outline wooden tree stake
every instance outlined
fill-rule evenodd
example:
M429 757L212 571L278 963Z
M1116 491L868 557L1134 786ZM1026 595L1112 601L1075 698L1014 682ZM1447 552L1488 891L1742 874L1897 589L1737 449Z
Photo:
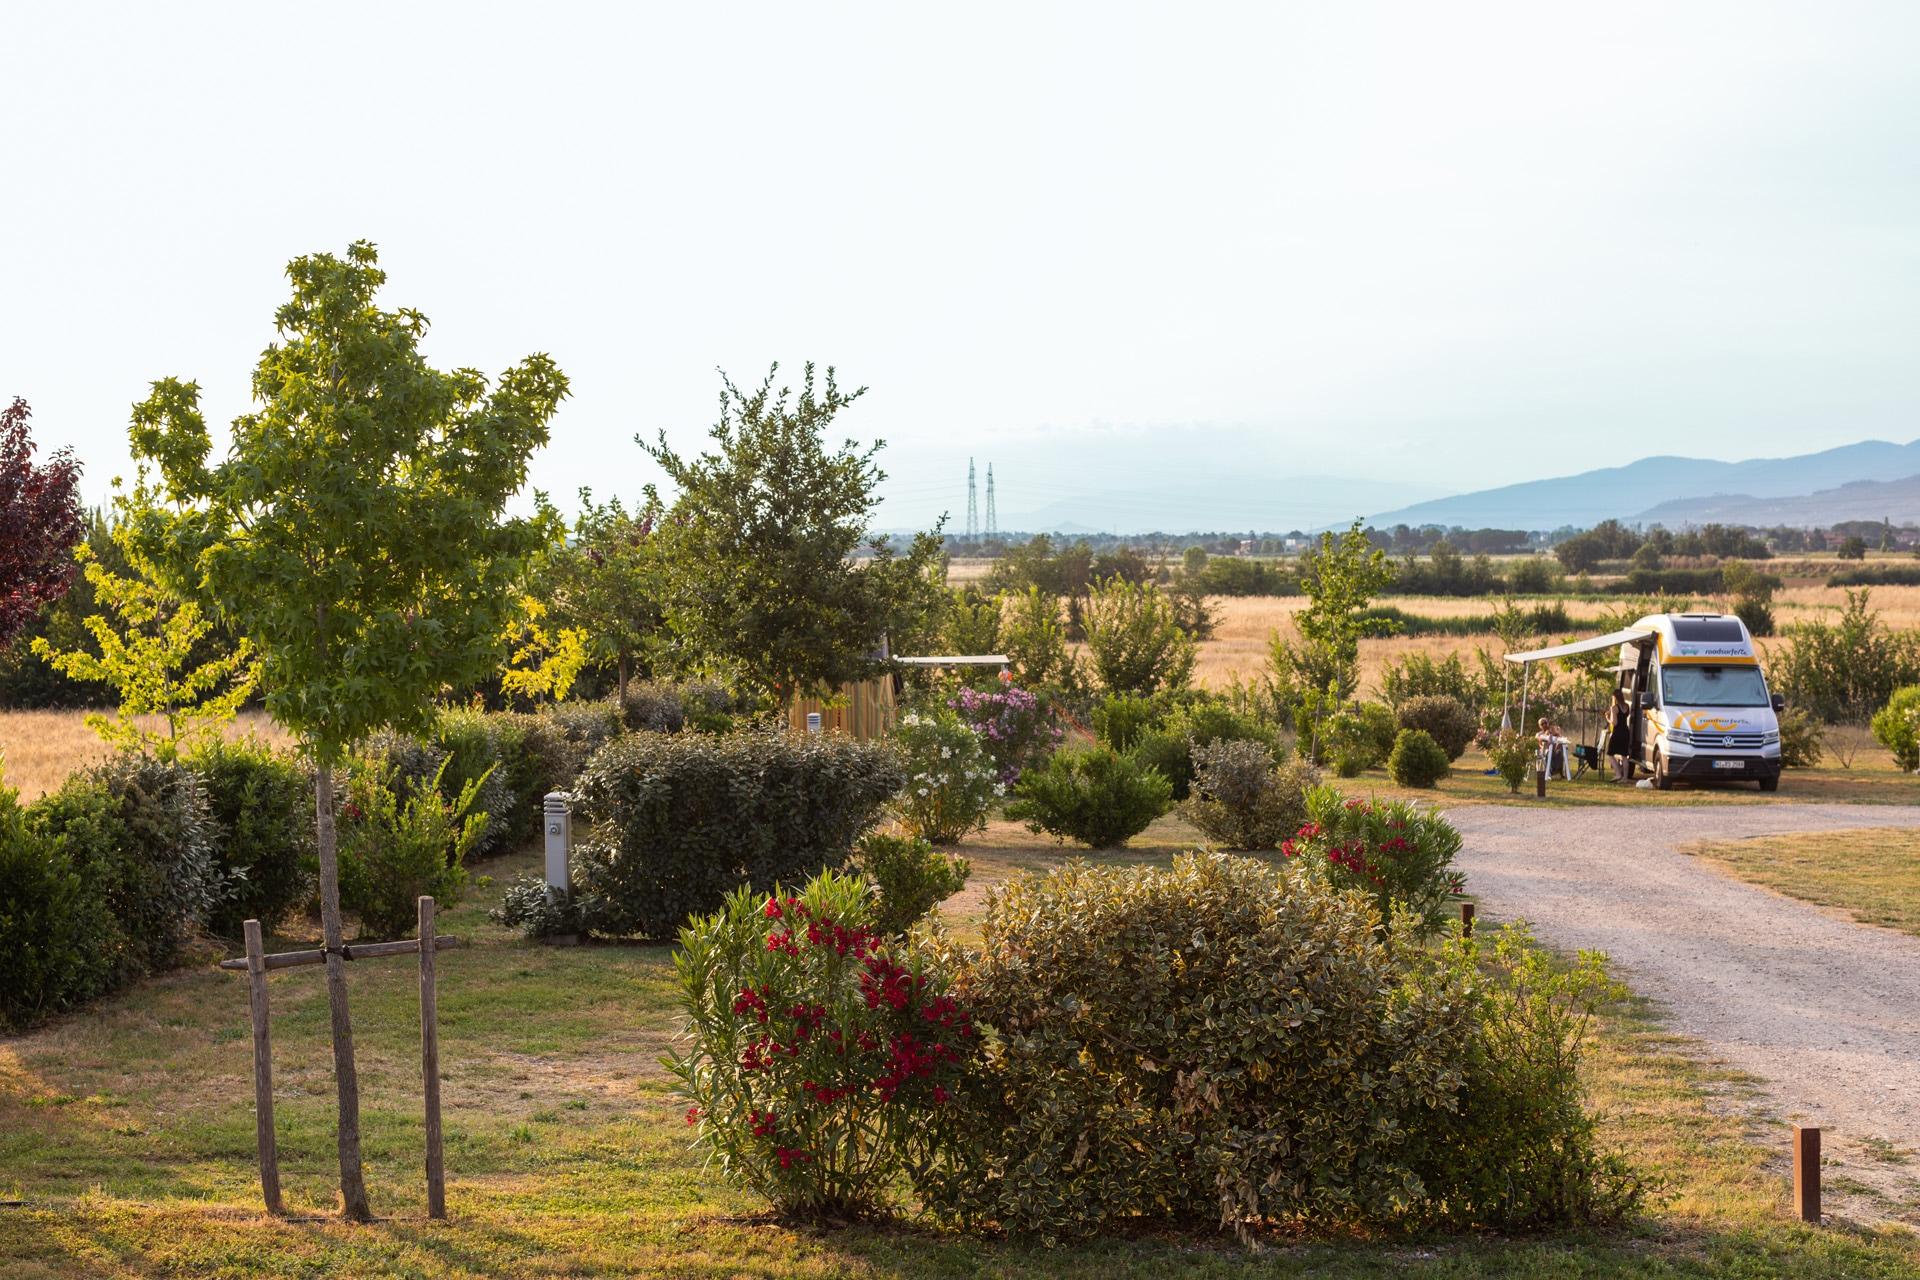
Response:
M261 927L258 920L248 919L243 924L249 989L249 1007L252 1026L256 1129L262 1191L266 1210L278 1216L284 1212L280 1188L275 1130L269 1019L268 989Z
M1796 1126L1794 1130L1793 1173L1794 1198L1797 1214L1803 1221L1818 1224L1822 1219L1821 1196L1821 1128Z
M1474 902L1461 902L1460 907L1460 915L1462 926L1462 933L1464 937L1471 937L1473 934L1476 910Z
M429 1218L443 1220L446 1216L437 1032L435 901L429 895L418 898L419 977L422 1036L422 1058Z

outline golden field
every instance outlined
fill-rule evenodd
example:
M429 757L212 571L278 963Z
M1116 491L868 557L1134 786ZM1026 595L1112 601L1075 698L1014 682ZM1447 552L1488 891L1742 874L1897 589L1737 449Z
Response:
M69 773L108 756L113 750L85 724L85 713L77 711L0 711L0 782L19 791L22 802L29 802L58 787ZM279 747L289 744L290 736L261 712L245 712L223 730L229 740L254 736ZM141 717L143 727L156 732L162 725L158 717Z

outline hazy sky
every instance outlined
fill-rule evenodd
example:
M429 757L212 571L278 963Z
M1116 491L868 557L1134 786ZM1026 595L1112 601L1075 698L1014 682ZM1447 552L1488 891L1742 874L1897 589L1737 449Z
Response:
M216 423L240 411L293 255L373 239L391 276L385 302L426 312L434 360L496 371L533 349L551 352L574 383L534 482L567 499L579 485L628 494L655 475L630 438L660 428L692 447L712 420L718 365L750 380L772 360L830 362L872 390L845 425L888 440L889 525L963 512L965 457L995 462L1001 518L1106 491L1179 522L1215 483L1307 494L1289 475L1367 477L1427 495L1669 453L1737 458L1920 435L1920 5L1805 4L767 5L7 5L0 12L0 395L29 397L43 443L76 445L93 500L125 466L126 409L158 375L198 377Z

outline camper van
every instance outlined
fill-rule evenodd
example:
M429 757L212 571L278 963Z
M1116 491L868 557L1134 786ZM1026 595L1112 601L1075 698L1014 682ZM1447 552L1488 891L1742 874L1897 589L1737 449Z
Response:
M1777 790L1782 767L1778 714L1783 701L1769 691L1753 640L1742 620L1729 614L1656 614L1640 619L1629 631L1639 633L1621 643L1616 679L1634 716L1630 760L1651 775L1653 787L1664 790L1674 782L1753 780L1767 793Z

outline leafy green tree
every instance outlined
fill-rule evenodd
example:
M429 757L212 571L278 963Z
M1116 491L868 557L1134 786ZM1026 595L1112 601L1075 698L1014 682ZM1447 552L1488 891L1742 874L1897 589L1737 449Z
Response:
M630 513L617 497L596 505L588 488L580 491L581 508L569 539L548 552L540 569L540 586L556 626L584 633L592 659L616 666L618 698L624 703L636 660L663 640L665 581L659 541L655 536L661 504L652 496Z
M1088 651L1094 673L1101 687L1110 694L1149 695L1163 689L1185 688L1195 664L1196 648L1193 638L1182 628L1180 616L1173 602L1152 583L1132 581L1116 576L1095 584L1084 614Z
M1329 694L1336 703L1352 699L1359 685L1359 645L1361 638L1392 634L1398 625L1390 619L1366 615L1371 600L1393 580L1393 567L1383 550L1373 547L1357 520L1344 534L1322 533L1317 546L1302 556L1300 566L1302 589L1309 600L1308 607L1293 615L1299 642L1285 641L1276 630L1269 639L1269 674L1282 701L1295 705L1308 692Z
M850 439L830 453L822 436L865 389L842 393L830 366L820 387L809 362L797 399L789 388L773 389L777 364L754 391L742 391L724 374L719 423L710 432L716 451L688 459L671 449L663 432L655 444L638 439L679 491L660 533L667 621L685 650L730 669L781 703L798 692L825 690L887 669L881 650L888 638L921 631L940 610L942 589L935 576L942 547L934 534L918 534L906 556L895 556L887 540L867 535L883 473L873 461L884 442L862 449Z
M75 552L95 598L107 612L90 614L82 621L100 652L80 647L59 651L45 637L34 637L31 651L70 679L107 684L119 696L117 715L88 714L85 722L108 742L174 759L183 744L211 734L234 717L258 681L247 640L199 662L195 656L216 630L196 602L180 599L157 582L151 572L134 557L135 570L126 577L109 571L84 543ZM167 728L164 734L149 733L137 720L142 715L161 716Z
M1000 645L1010 660L1019 683L1026 688L1052 690L1071 698L1078 698L1084 682L1079 662L1070 646L1060 598L1031 585L1021 592L1001 596Z
M334 774L350 745L379 729L424 730L442 690L475 682L496 672L527 559L543 542L538 521L502 518L506 502L525 484L529 454L548 439L548 423L567 390L566 378L546 355L530 356L492 382L471 368L444 373L429 366L418 348L428 320L415 310L381 311L374 296L385 279L373 245L361 240L340 257L324 253L297 258L288 266L293 298L276 313L277 337L257 363L252 386L259 409L234 419L229 454L213 465L197 384L165 378L133 412L131 448L141 467L129 539L178 592L210 608L255 645L267 711L296 735L316 765L317 846L340 1125L338 1137L343 1212L356 1220L370 1217L359 1152L358 1091L348 1007L339 899Z

